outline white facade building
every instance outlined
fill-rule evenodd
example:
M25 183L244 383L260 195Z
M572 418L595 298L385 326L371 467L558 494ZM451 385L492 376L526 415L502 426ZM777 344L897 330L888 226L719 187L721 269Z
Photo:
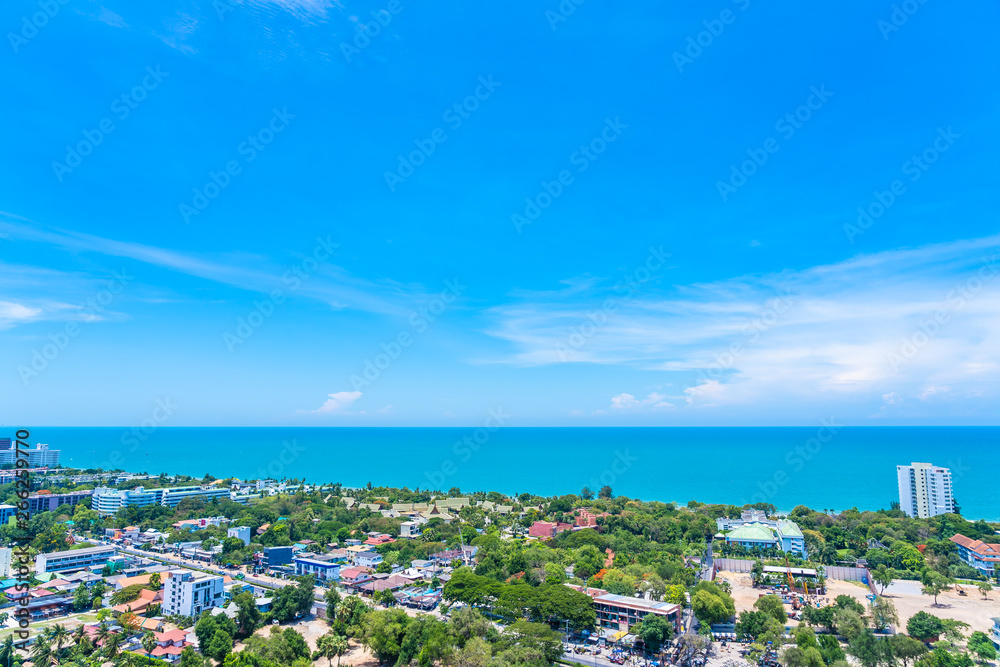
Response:
M955 511L951 473L949 469L926 463L915 462L908 466L897 466L900 509L910 517L927 518Z
M29 467L55 467L59 466L60 450L49 449L49 445L38 443L34 449L21 449L22 458L26 458ZM0 465L15 465L18 458L17 448L11 443L10 439L3 439L0 443Z
M156 504L172 507L176 507L184 498L198 497L210 501L215 498L230 498L230 490L225 488L206 486L190 486L188 487L158 488L146 489L141 487L127 490L118 490L105 487L98 487L94 489L92 497L92 508L102 517L115 514L124 507L131 506L141 507Z
M227 537L235 537L241 539L246 546L250 543L251 533L249 526L239 526L237 527L232 527L227 529Z
M171 570L166 573L164 596L162 607L163 612L168 615L174 614L191 617L196 617L206 610L221 606L224 600L223 577L185 570Z
M5 579L11 577L12 555L12 548L0 548L0 577Z

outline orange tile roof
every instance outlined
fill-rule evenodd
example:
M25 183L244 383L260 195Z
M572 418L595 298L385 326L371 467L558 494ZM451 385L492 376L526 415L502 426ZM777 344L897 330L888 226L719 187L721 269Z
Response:
M970 550L977 554L982 559L989 562L1000 562L1000 544L991 544L969 538L960 534L958 534L949 539L957 544Z

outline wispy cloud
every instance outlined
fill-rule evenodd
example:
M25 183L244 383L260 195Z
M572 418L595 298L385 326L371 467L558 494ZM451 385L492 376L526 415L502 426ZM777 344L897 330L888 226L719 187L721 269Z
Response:
M282 280L289 268L271 258L233 253L201 254L187 253L45 226L12 214L0 212L0 232L10 237L7 243L15 241L42 243L75 253L88 252L110 257L125 258L185 274L255 292L267 293L274 289L289 289ZM423 302L430 298L429 293L414 285L400 283L389 279L369 280L355 275L332 262L325 262L315 275L296 289L295 294L322 302L336 309L351 309L399 317L408 316L412 309L411 304ZM292 257L287 264L293 264L296 258Z
M995 396L1000 378L1000 268L997 258L1000 236L982 238L862 255L840 262L805 269L648 290L628 301L593 333L571 362L626 366L668 373L686 387L681 398L686 409L699 409L731 405L816 404L833 400L870 400L876 408L885 393L900 397L892 408L907 409L906 397L926 399L941 391L927 388L949 386L951 395ZM562 363L557 347L609 293L606 282L581 293L531 298L530 294L492 310L490 334L508 343L512 351L494 362L530 366ZM610 409L638 408L644 401L622 392ZM944 323L932 327L937 312ZM902 356L902 363L893 363L893 355Z

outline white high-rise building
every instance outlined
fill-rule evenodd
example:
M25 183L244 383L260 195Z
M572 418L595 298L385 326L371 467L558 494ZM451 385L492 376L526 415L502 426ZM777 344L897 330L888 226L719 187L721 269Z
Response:
M179 569L166 572L162 609L165 614L196 617L206 610L216 607L221 606L224 600L223 577Z
M923 463L915 462L908 466L897 466L898 485L901 510L911 517L927 518L955 511L951 474L950 469Z

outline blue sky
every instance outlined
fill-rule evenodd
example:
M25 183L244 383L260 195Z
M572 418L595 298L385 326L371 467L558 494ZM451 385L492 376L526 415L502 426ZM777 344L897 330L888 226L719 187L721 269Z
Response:
M18 1L5 5L0 63L6 85L0 213L0 347L5 380L0 387L0 424L123 425L138 423L169 399L171 425L459 425L483 423L490 410L502 409L513 425L800 425L832 417L845 424L997 424L1000 339L997 158L997 5L981 0L961 4L852 2L788 10L752 0L609 4L597 2L456 3L218 0L157 5L79 0Z

